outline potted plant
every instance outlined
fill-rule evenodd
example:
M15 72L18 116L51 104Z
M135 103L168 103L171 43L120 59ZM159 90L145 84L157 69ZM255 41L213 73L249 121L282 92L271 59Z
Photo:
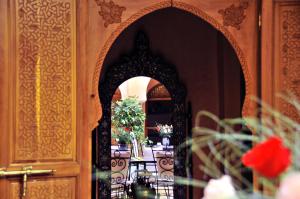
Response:
M129 144L132 138L131 137L130 132L122 128L114 128L114 130L112 132L112 138L116 139L116 140L118 143L120 147L120 148L125 149L127 148L127 144Z
M144 136L144 128L145 114L140 103L136 98L132 97L117 101L112 105L112 137L116 139L119 143L120 144L128 144L130 143L132 139L136 138L137 142L141 142L145 139Z

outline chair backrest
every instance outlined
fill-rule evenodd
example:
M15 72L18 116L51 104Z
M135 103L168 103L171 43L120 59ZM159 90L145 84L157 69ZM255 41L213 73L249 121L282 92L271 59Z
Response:
M156 165L157 167L158 175L161 179L170 180L174 180L174 155L173 151L169 151L157 150L158 151L153 151L154 156L156 161L157 161Z
M129 166L129 162L131 157L131 155L130 151L125 151L114 150L111 154L111 184L119 184L124 183L127 179L128 170Z

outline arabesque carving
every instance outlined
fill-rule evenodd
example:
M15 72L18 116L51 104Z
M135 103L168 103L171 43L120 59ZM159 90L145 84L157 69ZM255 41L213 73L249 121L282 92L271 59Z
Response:
M122 18L122 14L126 9L126 7L118 5L111 0L108 2L105 0L95 0L97 4L100 8L99 15L102 16L102 17L104 21L104 26L107 27L108 27L108 25L116 23L121 23Z
M17 59L16 112L17 120L15 138L16 140L15 161L30 160L61 159L71 159L73 156L73 150L75 137L75 129L73 126L73 117L74 113L72 107L75 102L75 96L74 89L75 81L73 76L75 69L75 47L72 42L76 39L74 35L76 29L73 25L76 11L73 4L73 0L50 0L36 1L18 0L16 6L17 11L16 15Z
M248 3L247 1L243 1L245 2L241 2L238 6L236 6L233 4L232 4L227 8L219 10L218 12L222 15L223 19L223 25L226 26L231 26L237 29L238 30L240 30L240 27L245 18L246 18L245 11L248 7Z
M55 180L39 181L28 182L28 184L26 198L31 199L53 199L51 198L60 199L73 199L75 198L73 194L74 188L75 190L75 185L74 181L67 179L63 179L59 180ZM21 185L18 183L12 185L13 193L12 191L13 196L10 198L15 199L20 199L20 195L21 195L20 191Z
M279 23L280 31L280 66L279 70L280 78L280 88L279 92L283 92L287 91L290 92L299 98L300 96L300 34L300 6L291 5L293 6L280 6L280 19ZM290 117L299 122L300 120L299 112L296 110L294 106L286 102L281 101L281 111L286 115Z

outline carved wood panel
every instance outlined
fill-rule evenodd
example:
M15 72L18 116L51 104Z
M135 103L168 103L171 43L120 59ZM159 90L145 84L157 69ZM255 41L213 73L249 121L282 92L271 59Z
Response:
M81 194L89 198L88 181L83 182L87 177L81 175L82 169L90 167L82 157L87 155L79 153L80 147L86 139L85 134L76 137L76 91L76 15L77 1L69 0L9 0L0 2L0 12L4 18L1 24L0 34L5 33L5 43L0 42L0 48L5 50L4 56L0 55L0 59L5 60L5 64L0 67L5 69L3 74L7 76L8 81L1 83L5 89L0 91L5 97L4 105L7 109L2 109L2 103L0 108L6 117L0 116L8 126L3 132L0 141L0 167L12 171L22 170L23 167L32 165L34 170L45 169L54 169L55 173L51 175L37 175L28 177L27 195L24 199L56 198L67 199L80 198ZM20 199L21 176L11 178L1 178L0 183L0 198L11 199Z
M290 92L295 95L299 98L300 96L300 5L299 1L295 2L297 1L286 3L286 0L285 3L277 3L275 13L275 79L274 77L275 85L275 91L274 95L279 93L283 93ZM294 106L276 97L275 98L276 106L281 112L297 121L300 121L300 115L299 117L298 112L294 107Z
M75 60L75 47L76 35L75 22L76 18L75 1L71 0L48 0L36 1L18 0L15 5L16 47L16 131L14 136L15 148L14 159L17 161L62 159L74 159L75 155L74 151L76 135L75 122L75 69L76 65Z
M74 178L63 178L61 179L37 180L33 180L28 182L27 187L28 185L27 190L26 199L75 199L75 183L76 179ZM14 182L13 181L10 185L10 199L20 199L21 190L21 186L20 183Z

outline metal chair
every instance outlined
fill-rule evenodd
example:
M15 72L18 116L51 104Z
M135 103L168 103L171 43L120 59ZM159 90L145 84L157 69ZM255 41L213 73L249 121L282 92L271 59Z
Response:
M111 161L111 198L120 198L124 195L126 194L127 186L127 177L128 173L129 163L131 156L131 152L129 151L124 151L114 150L113 152L112 150Z
M160 150L154 149L151 146L152 154L157 163L156 165L157 175L156 179L157 195L163 194L159 191L162 190L166 193L164 194L167 198L171 198L173 197L174 177L174 154L173 150Z

